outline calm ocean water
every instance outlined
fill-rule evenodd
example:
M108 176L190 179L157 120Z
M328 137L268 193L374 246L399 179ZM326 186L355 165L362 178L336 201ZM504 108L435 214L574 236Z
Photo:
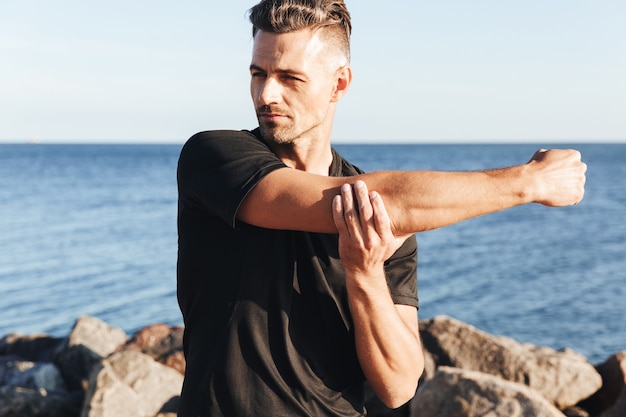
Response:
M176 189L175 172L180 145L0 145L0 336L14 331L25 334L44 332L59 336L67 334L79 315L94 315L130 333L154 322L182 324L175 295L176 231ZM525 342L557 348L570 347L597 363L626 347L626 145L577 145L589 167L586 198L579 206L557 209L530 204L419 235L419 269L420 319L445 314L474 325L483 330ZM337 145L342 154L365 170L411 169L473 170L525 163L539 146L531 145Z

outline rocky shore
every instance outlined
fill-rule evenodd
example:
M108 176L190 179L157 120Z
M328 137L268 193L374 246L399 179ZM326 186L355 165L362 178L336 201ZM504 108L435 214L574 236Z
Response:
M509 338L494 336L454 319L444 316L419 322L426 358L426 369L415 397L408 405L396 410L389 410L379 403L369 389L367 395L368 415L375 417L476 417L480 416L501 417L542 416L553 417L626 417L626 351L618 352L601 364L591 365L585 357L571 350L556 351L550 348L519 343ZM159 324L148 326L131 336L94 317L81 317L76 322L70 334L62 339L46 335L25 335L11 334L0 339L0 417L175 417L185 365L182 349L182 328Z

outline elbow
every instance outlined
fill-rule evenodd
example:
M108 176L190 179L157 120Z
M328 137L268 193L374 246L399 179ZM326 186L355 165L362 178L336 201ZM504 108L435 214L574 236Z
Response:
M368 380L371 387L378 398L385 406L391 409L396 409L408 403L415 395L420 380L424 371L424 358L421 346L414 354L410 355L411 360L395 361L393 367L387 368L387 372L382 372L368 373ZM407 354L401 356L407 359Z
M410 401L414 396L417 390L418 382L416 381L413 383L409 383L405 384L401 387L396 387L392 390L385 390L385 392L377 393L377 395L381 402L387 407L391 409L396 409L404 405Z
M391 409L396 409L406 404L414 397L418 387L419 380L423 372L423 365L418 372L414 372L409 375L407 375L403 381L398 381L394 384L385 385L377 387L372 385L380 401L387 407Z

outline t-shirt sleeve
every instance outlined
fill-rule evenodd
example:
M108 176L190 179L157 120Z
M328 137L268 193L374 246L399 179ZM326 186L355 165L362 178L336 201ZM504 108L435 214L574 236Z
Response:
M392 299L395 304L409 305L418 308L417 279L417 242L415 234L407 239L403 245L396 252L385 264L385 269L388 286L390 289Z
M249 131L209 131L196 134L189 139L182 149L178 164L177 174L180 203L192 206L198 206L235 227L236 212L247 195L261 179L274 170L287 167L259 138Z

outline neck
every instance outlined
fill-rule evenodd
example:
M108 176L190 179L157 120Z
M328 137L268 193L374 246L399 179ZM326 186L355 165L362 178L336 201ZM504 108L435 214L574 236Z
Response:
M319 175L328 176L330 167L332 163L333 158L331 150L330 141L329 140L322 142L311 142L303 143L300 141L288 144L272 144L271 147L275 154L288 166L295 169L312 173Z

